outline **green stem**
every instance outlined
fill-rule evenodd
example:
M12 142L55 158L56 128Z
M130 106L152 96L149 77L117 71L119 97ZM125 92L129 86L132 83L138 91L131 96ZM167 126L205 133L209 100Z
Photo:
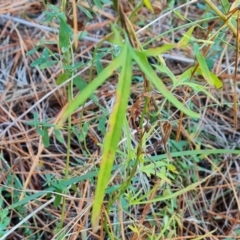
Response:
M67 121L68 125L68 129L67 146L67 151L65 173L65 179L68 180L69 175L70 157L71 139L71 124L72 124L71 120L71 116L69 116ZM72 62L74 62L74 56L73 49L71 45L71 39L69 39L69 52L68 50L65 54L64 52L64 58L63 65L70 65L71 61L71 57L72 55ZM72 102L71 101L73 98L73 81L70 81L68 84L67 90L68 102ZM66 199L64 196L62 199L62 207L61 218L60 227L63 227L65 217L65 213ZM73 75L73 73L66 70L66 72L72 75ZM62 5L63 3L65 1L62 1ZM70 57L70 53L71 51L71 56ZM63 5L66 6L66 5L67 4Z
M63 12L65 12L66 8L66 0L62 0L61 3L60 11Z
M229 20L231 16L231 15L229 16L228 14L226 15L221 12L217 7L216 5L211 2L211 0L205 0L206 4L208 4L208 5L218 16L218 17L224 21L224 25L226 24L231 30L235 36L236 38L237 36L237 31L236 26L235 28Z

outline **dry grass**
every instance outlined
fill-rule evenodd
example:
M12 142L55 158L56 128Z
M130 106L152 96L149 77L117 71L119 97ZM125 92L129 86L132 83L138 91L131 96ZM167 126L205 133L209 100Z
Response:
M208 89L222 105L217 104L204 94L192 94L191 99L195 110L203 114L198 122L184 117L180 143L175 141L179 114L168 104L160 117L171 123L172 129L168 143L169 152L190 150L193 154L172 155L178 174L172 174L171 185L152 174L148 176L139 170L133 180L132 189L125 192L126 195L141 189L141 195L148 193L148 200L188 186L195 182L206 180L193 190L188 191L171 200L157 202L149 204L138 204L124 208L123 199L117 201L115 206L116 210L109 213L103 208L109 231L120 239L147 239L148 234L157 240L160 232L165 234L159 239L239 239L240 221L240 152L229 151L209 154L194 154L194 150L217 149L239 150L240 138L239 128L234 131L233 114L233 86L232 81L234 69L232 65L235 52L230 43L235 40L229 36L229 44L218 45L225 50L219 56L219 50L209 50L209 58L216 54L214 70L223 79L223 90ZM44 4L40 1L17 0L0 1L0 93L0 181L2 190L3 208L16 203L23 197L23 190L29 196L39 193L48 188L48 184L57 179L64 179L67 146L58 142L53 134L50 139L51 144L49 148L44 147L35 127L25 123L32 120L34 112L38 112L40 122L50 118L53 123L58 114L67 102L66 90L56 86L55 82L61 70L60 64L45 70L29 67L34 57L25 55L44 37L50 41L56 41L57 37L50 27L43 27L40 22L44 17ZM9 211L10 222L8 230L13 232L5 239L109 239L101 226L96 234L92 232L90 221L91 209L95 187L96 169L99 165L101 159L103 135L98 128L99 119L106 113L107 118L113 104L117 75L113 77L97 90L96 95L102 109L92 100L86 102L84 109L80 108L72 118L72 123L77 126L80 120L89 123L89 129L85 141L80 144L74 135L71 140L71 169L69 179L86 175L85 179L76 181L77 192L70 190L66 195L66 209L63 228L64 238L59 237L62 231L55 231L61 215L61 206L56 208L53 204L54 198L42 194ZM164 0L160 6L156 0L155 15L142 8L134 27L142 44L162 33L170 32L162 36L162 42L169 42L179 38L187 28L178 28L175 32L170 31L173 25L176 28L184 25L171 14L161 18L148 29L140 32L139 22L146 24L157 18L160 9L165 7ZM75 59L87 62L93 57L93 52L99 40L109 33L109 23L117 20L113 10L107 6L101 10L94 9L97 13L91 21L85 23L90 34L78 43L79 48L75 52ZM144 85L136 80L132 87L132 91L128 112L128 122L133 149L139 140L137 131L138 117L143 107L144 95ZM174 74L178 75L195 61L192 47L187 47L184 52L174 51L169 55L165 55L166 62ZM162 137L161 127L157 126L146 142L145 157L148 165L164 153L164 147L160 144ZM122 171L126 163L128 155L125 136L120 145L120 151L116 162L117 166L111 180L110 186L120 185L126 178L127 170ZM203 13L194 3L178 11L195 21ZM90 82L90 72L89 65L81 70L81 77ZM162 103L162 97L153 89L150 99L158 104ZM182 86L174 90L179 99L183 99L186 93ZM101 60L104 67L111 59L109 54ZM130 15L132 9L125 3L125 12ZM171 88L170 78L165 77L164 82ZM142 75L136 69L134 73L135 77ZM57 46L52 46L52 51L58 52ZM129 226L133 226L138 234L130 230ZM49 173L55 178L48 182ZM146 132L151 128L146 123ZM155 47L160 40L152 43ZM67 139L67 131L62 134ZM9 14L16 19L9 19ZM155 189L149 194L149 189ZM42 53L40 48L37 54ZM57 24L52 27L57 29ZM155 171L161 171L160 167ZM53 192L57 189L49 189Z

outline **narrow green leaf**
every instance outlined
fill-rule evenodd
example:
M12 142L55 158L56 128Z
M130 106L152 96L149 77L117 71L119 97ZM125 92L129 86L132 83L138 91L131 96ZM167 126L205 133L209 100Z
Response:
M169 68L165 65L154 65L154 67L156 67L161 73L165 73L169 76L167 77L170 77L173 82L174 85L176 86L178 84L178 80Z
M121 58L122 67L117 88L116 98L112 113L109 120L109 128L105 137L103 145L103 154L100 169L94 201L93 206L91 222L92 221L93 232L97 230L98 223L105 192L106 187L110 178L112 168L114 160L117 147L120 139L122 126L126 113L130 91L132 72L131 54L130 54L128 49L131 47L126 43L122 51Z
M72 30L70 26L65 22L62 20L60 20L59 37L59 44L61 49L65 49L69 47L70 42L70 38L72 34Z
M71 187L71 188L74 192L78 194L79 192L78 187L77 189L76 184L72 184Z
M187 18L178 11L179 10L175 10L173 11L175 15L179 17L182 21L185 21L186 19Z
M54 207L56 208L60 205L62 198L62 196L58 194L56 194L54 201ZM58 190L57 188L56 193L62 193L62 190Z
M42 137L42 139L43 143L46 148L49 147L50 143L49 135L48 134L48 128L47 127L43 127L43 131L44 133Z
M221 0L223 8L224 8L225 13L227 13L228 12L230 8L230 4L228 0Z
M57 181L51 181L50 185L51 183L51 187L52 185L55 189L60 190L58 192L66 190L64 183L64 180L61 180Z
M88 122L84 122L84 125L82 127L80 132L79 133L78 138L79 142L81 142L85 140L88 132L89 127L89 123Z
M146 175L150 177L151 175L155 175L164 181L169 184L172 184L170 179L168 177L167 179L166 172L162 172L158 170L157 171L153 168L154 169L149 169L146 171L142 171L145 172Z
M93 19L93 17L91 13L89 12L91 11L89 11L85 8L80 5L77 5L78 8L79 6L80 11L82 11L88 18Z
M56 125L59 128L61 128L63 123L64 123L69 116L74 113L74 111L78 109L79 106L83 104L86 100L88 98L93 94L96 89L107 80L120 65L121 67L122 61L122 57L123 53L121 52L119 56L115 59L113 60L111 64L110 64L92 81L84 88L82 92L75 97L72 101L68 103L63 112L62 112Z
M107 116L106 115L102 115L102 116L99 120L98 126L98 130L101 131L101 132L104 136L106 132L106 128L105 125L107 121Z
M80 135L80 133L77 127L76 126L72 126L72 130L73 134L77 137L79 144L81 142Z
M62 21L66 23L67 22L67 18L65 12L59 12L56 17L56 19L57 17L59 21ZM70 29L69 28L69 30L70 30Z
M115 11L117 12L118 10L118 0L112 0L113 6Z
M114 44L119 46L123 47L124 43L123 45L122 37L121 37L119 29L117 29L115 25L114 26L112 23L111 28L114 34L113 33L112 37L110 37L109 41Z
M166 52L174 48L176 46L173 44L164 44L163 46L154 48L151 48L147 50L141 52L146 56L149 57L153 56L157 56Z
M55 16L52 12L44 11L45 17L43 18L45 19L39 22L43 24L44 23L46 23L51 22L55 17Z
M226 154L230 153L233 154L240 155L240 150L222 149L206 149L202 150L191 150L175 152L171 152L172 159L173 158L182 158L187 156L192 157L194 157L198 155L202 155L206 156L212 154ZM167 154L162 154L160 155L149 157L149 159L146 158L146 161L150 160L156 162L167 158L168 157Z
M168 164L167 167L168 170L176 174L179 174L179 172L178 172L176 167L174 165L170 164Z
M98 0L93 0L95 5L98 7L96 8L102 9L102 5L100 1Z
M32 200L36 200L36 199L49 193L50 191L50 194L54 193L54 192L56 189L56 187L52 186L48 188L33 194L31 194L23 199L14 203L13 204L8 206L7 209L14 209L20 206L24 206L25 204L29 204ZM66 190L67 189L69 185L91 179L91 180L98 175L98 171L92 171L94 172L89 172L86 174L80 176L74 177L63 182L63 186ZM122 166L116 165L114 167L115 170L121 167Z
M70 77L71 76L67 73L62 73L58 75L56 82L57 85L61 85L63 82L67 81Z
M97 74L100 74L103 69L102 63L101 63L100 59L96 59L96 66Z
M147 8L152 12L154 12L153 8L149 0L143 0L144 3Z
M79 33L78 38L80 40L87 36L88 36L88 32L87 31L83 31Z
M186 70L179 76L179 80L178 84L182 84L181 83L186 81L190 79L195 68L196 67L191 67Z
M40 125L36 125L36 130L39 135L43 137L45 133L44 132L41 128L41 127L38 126Z
M2 209L1 210L1 218L3 219L7 217L8 213L8 209ZM2 208L2 206L0 207Z
M203 71L200 66L199 67L196 72L197 73L200 75L202 75L207 82L211 85L219 89L220 88L222 88L222 81L213 73L209 71L209 72L207 76L206 72ZM210 76L210 78L206 78L209 76Z
M73 79L73 84L81 91L85 88L86 88L88 84L87 83L81 76L78 76Z
M29 51L28 51L26 55L29 56L33 54L38 51L38 46L34 48Z
M173 199L192 190L196 190L197 187L203 183L212 176L210 174L209 176L202 180L192 184L180 190L170 194L163 196L152 199L153 200L141 201L142 197L139 198L130 203L130 205L141 204L145 204L157 202L164 201L169 199Z
M191 82L186 82L181 84L184 85L191 87L195 92L203 92L208 96L214 101L218 104L221 105L221 103L211 94L210 93L210 92L205 89L204 86Z
M214 84L215 87L219 89L220 88L222 88L222 81L212 72L210 72L210 74L213 80Z
M199 72L209 84L216 87L216 88L220 88L222 87L222 83L218 77L215 74L211 73L209 69L205 59L203 55L199 52L199 49L197 44L194 44L194 51L199 64L199 68L197 70L198 74Z
M174 106L178 108L178 110L182 111L187 115L193 118L199 118L200 116L200 114L196 113L191 110L186 108L180 101L175 98L171 92L169 92L169 91L163 83L158 77L152 68L149 64L146 57L142 53L131 50L131 54L135 61L136 61L140 68L148 78L155 86L167 100L171 102Z
M35 121L37 124L38 120L38 112L34 112L33 115L34 119L34 123Z
M56 138L60 143L64 143L65 141L62 135L60 130L55 128L54 129L54 133Z
M179 48L183 48L187 46L188 46L188 44L191 38L193 31L195 27L196 26L192 26L190 29L189 28L187 32L186 32L178 43L177 46Z
M59 8L52 4L48 4L49 9L53 12L50 12L50 14L52 14L53 16L53 13L56 17L59 13Z

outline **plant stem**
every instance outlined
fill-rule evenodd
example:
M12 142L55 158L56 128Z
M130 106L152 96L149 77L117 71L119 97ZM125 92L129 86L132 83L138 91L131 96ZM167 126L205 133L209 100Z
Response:
M229 21L230 17L229 16L222 13L217 7L217 6L212 3L211 0L205 0L206 4L208 4L208 5L218 16L218 17L224 21L224 25L226 24L231 30L235 36L235 37L239 37L237 35L237 31L236 27L234 27L232 23Z
M67 145L67 150L65 174L65 179L67 180L69 176L70 157L71 137L71 116L69 116L67 122L68 122L68 126ZM63 58L63 65L70 65L71 63L71 58L70 56L72 56L72 62L74 62L74 58L73 49L71 43L71 39L69 39L69 44L68 51L64 53ZM64 196L62 199L62 207L61 218L60 227L63 227L65 217L65 213L66 199ZM67 91L67 97L69 103L73 98L73 83L71 80L68 84ZM64 12L66 11L66 0L62 0L61 7L61 11ZM69 72L69 70L66 70L66 72L73 76L73 72ZM71 55L70 54L71 51Z

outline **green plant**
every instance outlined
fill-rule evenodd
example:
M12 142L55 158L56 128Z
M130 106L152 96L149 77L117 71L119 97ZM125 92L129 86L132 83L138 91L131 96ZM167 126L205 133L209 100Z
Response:
M7 232L7 228L10 223L10 220L9 213L8 209L4 208L4 203L2 198L0 198L0 237L1 237ZM0 195L2 195L2 191L0 188Z
M127 19L118 1L112 1L115 10L122 25L112 24L110 34L97 45L89 62L85 63L75 61L73 44L74 36L72 28L68 25L65 13L66 7L66 1L62 1L61 11L56 7L49 4L45 22L57 21L59 25L58 41L47 41L43 38L33 50L29 51L28 56L32 56L42 50L40 57L32 62L31 67L37 67L41 70L58 66L62 70L56 81L57 86L62 85L67 96L67 104L56 118L54 125L52 119L41 119L36 111L33 115L33 120L25 123L36 128L37 133L41 136L45 148L49 147L51 142L51 128L59 143L64 143L67 148L65 176L60 180L51 174L44 174L48 187L44 191L30 195L26 193L24 199L11 205L8 209L21 207L29 201L38 199L48 192L47 197L56 197L52 205L56 208L61 206L62 211L54 230L55 237L62 239L67 233L64 224L68 207L64 197L72 192L79 194L76 184L88 180L96 187L91 219L93 230L97 231L100 217L102 225L109 238L120 239L121 224L109 220L108 215L112 215L117 212L130 216L131 221L128 225L128 229L140 238L146 233L150 239L172 238L177 237L178 228L182 228L183 224L180 219L184 214L178 210L178 204L177 199L189 193L193 193L210 179L211 175L203 179L198 177L198 171L203 169L197 164L203 159L213 156L214 160L210 170L220 172L217 157L221 154L239 154L238 150L221 149L202 143L203 137L198 137L198 118L202 109L191 99L199 93L215 103L210 106L219 105L219 99L214 94L210 93L209 86L219 89L223 86L222 82L212 71L214 59L208 59L203 49L213 47L220 57L221 46L214 46L224 41L224 34L220 35L220 31L207 39L199 39L194 36L194 31L202 22L215 19L213 12L206 14L206 18L192 22L176 10L174 15L188 23L167 31L157 36L159 37L185 27L186 31L181 38L177 36L176 43L162 43L162 47L151 47L154 37L146 43L140 43L134 31L134 27L131 22L137 15L138 10L146 6L152 12L153 8L149 1L140 1L133 10L131 14ZM69 170L71 145L71 137L75 137L77 144L81 145L82 155L92 163L92 155L87 145L87 138L92 132L92 123L105 139L98 144L102 151L100 166L93 164L96 171L90 171L84 175L76 178L72 178ZM165 61L162 55L174 50L183 51L190 48L197 62L177 76ZM102 87L111 77L115 79L117 83L114 106L110 110L103 106L95 91ZM163 126L166 122L177 128L176 121L184 115L176 116L179 111L185 114L187 121L191 122L186 129L186 139L175 142L173 133L164 131ZM146 220L152 227L150 234L143 226L138 225L131 215L132 207L137 208L143 204L152 211L141 219L141 225ZM130 126L129 115L129 99L141 102L136 108L136 117L138 121L136 128ZM155 132L160 132L161 137L157 137L158 146L165 145L157 152L155 148L156 156L151 156L147 146ZM98 115L92 110L86 110L96 114L90 119L84 119L86 113L84 109L86 102L90 99L98 110ZM94 14L93 6L102 7L107 1L95 1L89 9L79 6L86 16L92 18ZM86 82L83 76L77 76L78 71L85 66L92 66ZM131 91L136 81L142 86L142 92L137 96ZM73 125L72 115L81 107L79 122ZM180 89L186 89L186 98L176 94ZM50 44L58 46L60 50L57 54L51 50ZM153 89L156 95L162 96L160 103L156 103ZM160 209L154 208L159 201L165 206ZM193 170L197 170L191 176L184 176ZM189 201L193 212L194 201ZM152 57L156 60L154 64L149 62ZM232 29L230 23L223 18L227 25ZM160 224L156 223L155 219L161 219ZM112 174L117 177L110 181ZM109 62L103 63L105 56ZM136 136L131 135L134 128ZM115 215L115 220L122 219ZM106 205L103 198L109 201ZM224 10L229 6L225 3ZM137 70L139 76L134 76ZM154 104L154 111L150 106ZM170 1L173 6L175 1ZM162 77L169 79L164 81ZM85 161L80 159L81 164ZM213 140L218 138L213 136Z
M78 85L85 82L80 77L72 79L81 91L76 97L72 98L72 83L69 83L68 90L69 101L65 109L61 114L57 123L54 127L55 131L59 134L58 130L62 128L64 122L68 119L68 152L70 149L69 141L71 134L71 129L73 129L80 142L86 137L87 124L82 127L83 131L79 136L75 127L71 127L71 116L76 109L83 105L89 97L93 98L94 91L100 86L112 75L116 72L119 72L118 84L115 104L109 120L109 125L103 145L103 153L93 209L92 218L93 228L96 230L106 187L109 181L115 155L120 137L129 97L132 77L132 65L136 63L147 80L145 80L148 86L146 92L150 91L152 85L166 98L158 112L162 110L164 104L167 100L173 104L176 108L193 118L199 117L199 114L185 107L172 93L175 88L181 85L186 85L197 92L202 91L214 99L201 85L189 82L192 76L192 70L204 77L208 83L217 87L221 87L221 82L214 74L210 72L204 57L201 54L197 43L194 44L194 51L198 60L199 66L185 71L178 80L167 67L160 56L175 47L182 48L188 45L191 38L194 27L190 28L177 45L171 44L166 44L158 48L143 49L140 45L136 49L132 46L135 36L112 25L114 37L109 40L114 44L115 59L108 66L104 68L99 64L99 60L103 55L96 54L95 58L98 74L99 75L87 85ZM50 5L50 12L47 12L47 22L52 21L55 17L59 22L60 26L59 31L59 45L63 55L57 55L53 54L46 48L44 49L41 57L32 63L32 66L38 66L41 68L49 67L58 62L62 62L63 73L58 76L57 84L61 84L72 76L82 64L70 63L70 55L72 51L70 40L73 33L67 22L65 15L55 7ZM158 77L148 60L149 57L157 57L159 60L158 65L153 65L159 72L167 74L173 82L173 86L170 92ZM145 109L141 116L141 127L148 108L149 97L145 97ZM120 192L121 193L128 187L133 176L136 170L132 170L131 174ZM44 132L40 134L46 137L45 142L46 146L48 136L46 128L51 126L46 124L41 126ZM142 134L138 149L142 149L144 144L144 139ZM136 167L141 155L137 149L137 160L134 162ZM151 10L151 4L146 0L145 3ZM117 3L115 3L116 8L119 13L121 19L121 10L117 8ZM49 57L57 59L49 62ZM164 167L161 162L161 171L164 171ZM175 166L168 165L173 170ZM66 170L66 179L68 175L68 170ZM127 24L131 28L131 24L127 22ZM163 174L159 177L165 178ZM146 167L141 170L144 172ZM121 35L125 36L122 39Z
M46 17L45 22L52 22L55 18L59 23L59 32L58 45L61 51L61 54L54 54L47 48L45 46L41 57L36 60L32 63L32 66L38 66L42 69L49 67L55 64L60 62L62 67L63 71L58 77L56 82L59 86L61 84L73 76L77 69L84 65L81 63L76 63L72 61L73 57L73 48L71 44L71 40L73 33L72 29L67 22L67 18L65 14L66 8L66 2L62 1L61 7L61 11L53 5L48 5L50 11L45 11ZM67 154L66 165L65 178L68 179L69 172L70 156L71 127L71 116L68 119L68 125L67 148ZM50 125L42 124L43 133L40 132L42 135L43 142L45 146L49 146L49 138L47 128ZM72 100L73 90L73 84L71 81L67 86L66 90L68 98L68 102ZM65 208L65 198L63 198L63 202L61 219L60 228L63 224L64 220ZM62 142L64 141L62 137L60 132L54 127L56 137ZM39 133L40 128L38 126L37 122L37 117L36 115L34 121ZM60 198L56 198L56 202L60 203L61 196ZM35 49L28 54L32 54L37 50ZM56 59L52 61L49 58ZM74 80L77 81L77 79ZM59 191L62 192L62 190Z

